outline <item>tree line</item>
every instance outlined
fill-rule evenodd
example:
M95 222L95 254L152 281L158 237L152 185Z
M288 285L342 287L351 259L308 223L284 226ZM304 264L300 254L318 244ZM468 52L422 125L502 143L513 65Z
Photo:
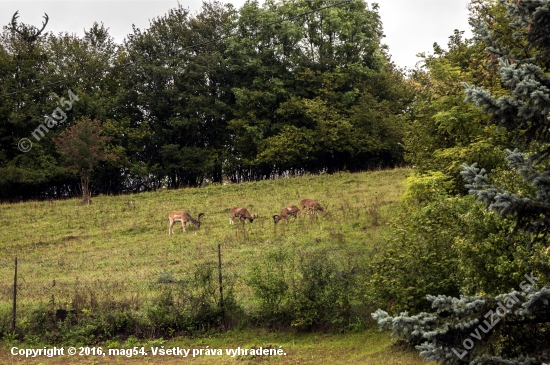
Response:
M249 1L239 9L213 1L205 3L195 15L181 6L169 10L166 15L153 19L146 30L134 29L121 44L116 44L104 25L96 23L81 37L68 34L44 34L31 44L11 27L4 27L0 39L0 200L72 196L82 193L78 173L55 141L63 136L63 131L83 120L99 120L103 153L112 157L98 161L89 180L94 193L121 193L199 185L226 179L237 182L308 173L363 170L381 166L394 166L402 161L403 116L412 95L404 80L403 73L393 65L383 43L382 23L375 4L370 8L365 1L352 1L328 7L326 2L301 0L294 2L268 1L261 5L256 1ZM18 144L23 137L33 142L30 151L23 153ZM78 97L70 107L60 108L69 98L69 92ZM64 123L57 123L63 114L67 115ZM41 140L31 138L33 131Z

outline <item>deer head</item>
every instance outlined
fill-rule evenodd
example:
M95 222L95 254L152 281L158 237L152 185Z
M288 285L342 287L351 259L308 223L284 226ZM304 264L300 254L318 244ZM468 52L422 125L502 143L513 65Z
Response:
M22 31L19 30L17 25L18 11L16 11L12 18L11 24L13 29L22 36L25 41L31 44L35 41L45 28L48 22L49 18L47 14L45 12L44 20L45 18L45 22L43 22L43 27L37 32L33 34L31 34L29 30L25 29Z

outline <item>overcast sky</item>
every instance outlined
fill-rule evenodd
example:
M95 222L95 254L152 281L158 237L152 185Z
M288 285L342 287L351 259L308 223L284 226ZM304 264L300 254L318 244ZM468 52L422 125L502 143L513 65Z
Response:
M12 1L0 0L0 24L8 26L15 11L19 10L19 22L41 27L44 13L48 13L49 21L45 31L57 33L66 31L83 37L84 29L89 29L95 21L103 22L117 42L121 42L132 30L132 24L143 30L149 28L149 19L166 14L169 9L177 6L178 2L174 0L139 1L129 0L108 1L86 0L60 1L42 0L29 1L25 0ZM419 60L415 55L420 52L431 52L434 41L445 47L449 37L455 29L466 31L466 36L471 37L467 20L467 8L468 0L377 0L386 38L382 41L387 44L393 61L399 66L412 68ZM200 8L203 0L180 0L181 4L194 12ZM225 0L239 8L246 0Z

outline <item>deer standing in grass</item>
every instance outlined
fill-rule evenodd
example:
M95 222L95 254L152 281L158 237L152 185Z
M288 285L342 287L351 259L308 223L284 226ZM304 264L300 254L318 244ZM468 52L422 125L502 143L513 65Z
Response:
M230 224L234 224L234 218L239 218L242 222L244 226L244 224L246 219L248 219L251 224L253 221L257 216L255 213L252 217L246 208L238 207L236 207L230 210L231 215L229 220Z
M300 213L300 208L294 205L292 205L282 210L279 215L275 215L273 216L274 222L276 225L280 220L284 219L288 224L288 220L290 216L294 216L294 221L296 221L297 215L299 211Z
M189 213L188 211L173 211L168 215L169 223L169 235L173 233L173 226L176 222L180 221L182 225L183 232L186 232L186 226L187 222L194 224L199 230L201 224L200 220L204 213L199 213L198 219L194 219Z
M326 208L323 208L319 203L314 200L310 199L304 199L300 201L301 211L302 214L305 208L306 210L306 214L310 212L315 213L318 211L326 212Z

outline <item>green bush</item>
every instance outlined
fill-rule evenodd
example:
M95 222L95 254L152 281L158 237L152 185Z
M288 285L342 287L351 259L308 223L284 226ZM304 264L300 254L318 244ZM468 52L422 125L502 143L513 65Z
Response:
M246 281L251 288L257 303L253 316L257 324L282 327L294 327L300 330L328 330L345 331L364 328L368 312L364 298L364 291L360 290L361 277L360 272L365 272L350 264L343 255L332 259L333 252L309 250L298 253L292 251L267 253L263 260L253 265Z
M465 228L465 232L456 238L454 248L457 253L459 261L458 271L460 276L461 286L461 293L465 295L496 295L518 288L519 283L525 280L524 275L535 271L542 282L547 282L550 278L549 255L546 242L542 241L531 242L532 237L524 233L514 232L516 221L512 219L502 218L492 211L487 211L484 205L480 203L474 203L469 211L461 217L461 226Z
M514 233L516 221L512 219L503 219L487 209L472 196L451 195L449 180L442 172L434 172L408 178L401 211L392 222L393 228L385 246L374 253L371 268L372 272L368 285L368 298L375 305L394 312L407 311L414 313L430 310L431 303L426 299L426 295L444 295L457 297L461 295L494 295L517 288L524 274L534 271L544 280L550 277L548 266L548 250L543 241L534 243L531 250L527 249L532 238L527 235ZM509 171L502 169L494 169L494 180L506 182L506 187L512 192L529 192L530 188L520 181L510 179Z
M371 263L371 275L368 282L368 299L375 306L397 311L420 311L429 309L430 304L426 299L426 295L435 293L450 295L459 295L460 281L457 273L458 255L454 248L455 238L463 235L463 228L460 224L460 216L468 211L473 203L473 198L453 197L449 195L450 184L448 178L442 173L436 172L419 176L410 177L407 181L407 187L404 197L404 205L392 222L392 231L385 246L375 251Z
M291 304L293 315L292 326L304 329L310 329L316 326L325 326L332 321L333 315L336 310L337 297L335 277L337 271L334 262L321 253L306 253L299 256L298 271L300 276L293 291L293 296Z
M256 314L256 320L270 326L277 324L284 326L290 324L290 316L288 302L290 298L289 293L290 288L288 275L289 267L289 253L282 251L275 251L267 254L265 258L262 262L253 264L246 282L259 302Z

